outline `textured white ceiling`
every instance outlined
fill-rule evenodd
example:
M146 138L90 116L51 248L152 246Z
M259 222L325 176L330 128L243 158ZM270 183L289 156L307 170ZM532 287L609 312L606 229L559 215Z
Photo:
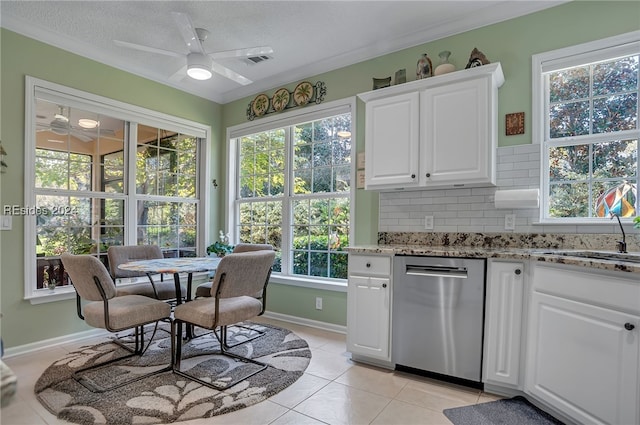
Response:
M388 53L553 6L564 1L487 1L483 0L465 1L15 1L1 0L0 5L0 22L3 27L30 37L115 67L220 103L225 103L282 85ZM196 81L187 77L175 81L169 77L186 65L186 59L127 49L113 44L114 39L185 53L189 53L172 17L172 10L189 14L195 26L204 28L212 32L203 47L209 51L221 51L269 44L274 50L273 59L253 66L239 59L226 59L219 62L252 80L253 84L242 86L216 74L208 81Z

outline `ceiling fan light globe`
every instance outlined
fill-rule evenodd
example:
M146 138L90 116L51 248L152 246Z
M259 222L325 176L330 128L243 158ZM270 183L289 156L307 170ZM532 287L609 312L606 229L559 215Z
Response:
M187 57L187 75L192 78L198 80L206 80L212 78L212 60L209 56L198 53L190 53Z
M78 125L83 128L88 129L94 129L98 127L100 123L98 121L90 119L79 119L78 121Z
M198 80L206 80L211 78L212 76L212 72L206 69L202 68L198 66L190 66L187 71L187 75L192 78Z

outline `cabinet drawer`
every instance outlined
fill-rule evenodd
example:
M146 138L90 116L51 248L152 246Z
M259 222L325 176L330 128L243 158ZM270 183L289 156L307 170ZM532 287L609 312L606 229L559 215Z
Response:
M373 256L349 255L349 274L356 274L389 276L391 272L391 257L385 256Z

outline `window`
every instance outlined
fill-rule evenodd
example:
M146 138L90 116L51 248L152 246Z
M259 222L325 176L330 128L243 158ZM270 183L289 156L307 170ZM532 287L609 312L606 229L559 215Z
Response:
M638 140L640 135L638 119L640 68L640 32L534 56L533 60L534 92L540 95L534 98L534 110L540 114L535 129L543 131L533 138L542 141L542 195L541 222L598 222L610 218L614 213L622 217L631 218L638 214Z
M347 279L347 252L343 250L349 244L351 228L352 170L351 107L325 107L319 112L288 116L284 121L276 120L258 127L241 127L230 131L231 161L236 167L230 167L230 181L237 182L231 200L230 229L237 242L270 243L278 250L274 271L281 276L318 280Z
M26 134L29 134L25 170L25 237L36 242L25 247L25 297L37 303L43 300L64 298L73 292L59 256L64 252L95 255L108 267L107 248L112 245L157 244L167 256L193 256L204 247L202 219L205 206L199 173L207 168L202 159L209 130L204 126L34 79L28 78L27 113Z

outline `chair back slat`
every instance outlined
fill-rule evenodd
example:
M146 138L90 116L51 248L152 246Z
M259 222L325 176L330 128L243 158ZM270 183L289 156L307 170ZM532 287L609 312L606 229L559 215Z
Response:
M144 272L131 271L118 269L118 266L125 263L133 261L155 259L163 259L163 253L157 245L133 245L131 246L110 246L107 251L110 272L112 279L121 278L139 277L146 276Z
M103 299L97 286L94 278L95 276L98 280L108 300L116 296L116 288L105 266L95 257L91 255L75 255L67 253L62 253L61 258L62 262L72 282L74 287L81 298L90 301L102 301Z
M275 252L267 250L260 250L247 252L229 254L222 258L216 271L212 288L212 296L222 298L228 298L242 296L253 296L264 288L268 276L275 258ZM224 274L224 283L220 286L220 280ZM219 287L218 294L213 291Z

